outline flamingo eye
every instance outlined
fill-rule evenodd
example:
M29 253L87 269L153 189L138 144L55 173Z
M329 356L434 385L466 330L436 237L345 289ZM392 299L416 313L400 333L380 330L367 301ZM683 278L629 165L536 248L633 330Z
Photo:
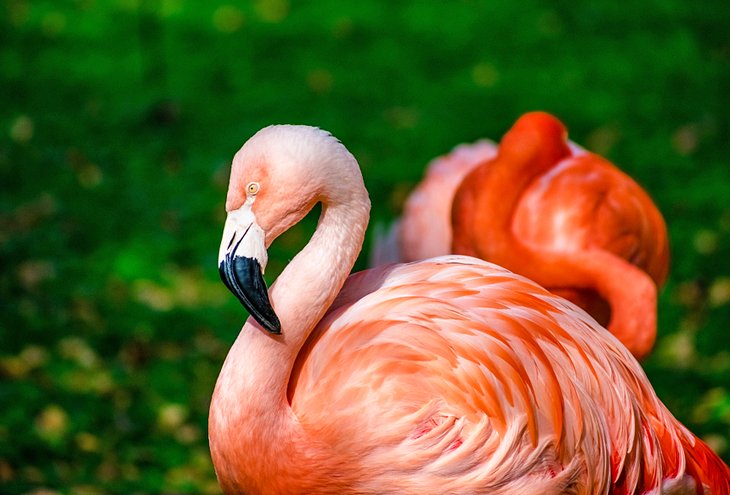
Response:
M257 194L259 192L260 186L258 182L251 182L246 186L246 190L248 194L253 195Z

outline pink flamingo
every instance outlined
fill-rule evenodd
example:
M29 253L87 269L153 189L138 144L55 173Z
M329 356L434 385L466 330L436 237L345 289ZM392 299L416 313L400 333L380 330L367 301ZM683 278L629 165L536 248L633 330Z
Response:
M415 260L449 253L468 254L493 262L526 276L582 307L620 339L638 359L650 353L656 336L656 293L667 277L669 258L667 233L663 218L649 197L638 184L607 161L568 142L565 128L557 119L547 113L535 112L523 115L504 137L499 147L486 143L460 146L451 153L434 161L422 182L407 200L402 219L391 232L389 239L375 248L374 263Z
M348 276L361 247L371 207L356 161L341 143L324 131L306 126L273 126L260 130L234 157L226 206L228 213L220 251L220 276L251 313L227 356L213 394L209 419L209 446L219 482L226 493L435 494L547 494L730 493L730 470L710 449L676 421L654 393L638 363L614 337L581 310L521 276L473 257L447 256L409 264L389 265ZM267 260L266 247L319 202L323 203L321 217L311 240L283 271L268 293L262 276Z

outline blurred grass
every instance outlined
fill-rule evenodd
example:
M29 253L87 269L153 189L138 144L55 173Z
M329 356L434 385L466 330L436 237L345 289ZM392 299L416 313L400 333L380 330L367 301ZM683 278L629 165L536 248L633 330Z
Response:
M0 8L0 371L0 493L148 493L169 492L218 493L206 442L207 407L218 369L246 314L218 283L216 260L230 157L260 127L273 123L306 123L329 129L356 154L372 197L374 221L391 220L430 159L460 142L499 137L522 112L543 108L565 121L574 140L610 158L647 188L667 218L673 251L672 275L660 301L660 340L645 368L662 399L679 419L730 460L730 176L728 170L730 95L730 10L722 1L556 2L363 2L260 0L256 2L95 0L37 1L7 0ZM314 225L311 217L272 247L269 276L274 277L306 240Z

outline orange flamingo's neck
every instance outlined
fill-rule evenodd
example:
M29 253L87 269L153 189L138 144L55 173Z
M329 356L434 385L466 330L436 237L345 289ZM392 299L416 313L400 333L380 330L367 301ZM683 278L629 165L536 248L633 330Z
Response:
M496 158L479 166L464 179L455 196L452 208L453 237L452 245L454 253L472 255L501 264L499 258L514 242L512 231L512 221L516 207L524 191L536 177L548 170L571 153L567 143L567 131L560 121L546 113L536 112L522 116L503 138ZM481 233L489 233L488 242L478 242ZM531 255L525 246L523 255Z
M524 172L540 173L552 167L561 159L571 154L570 149L567 144L567 130L559 120L549 114L540 112L527 113L519 119L503 138L500 144L499 159L503 159L513 169L513 173Z

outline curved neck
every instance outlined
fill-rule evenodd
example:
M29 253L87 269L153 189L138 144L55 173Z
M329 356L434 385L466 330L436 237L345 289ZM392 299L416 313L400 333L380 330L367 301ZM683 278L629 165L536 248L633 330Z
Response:
M273 351L288 362L284 374L277 377L277 386L285 397L290 373L299 350L313 329L329 308L349 275L361 249L368 221L370 204L366 192L363 197L354 197L345 204L323 204L318 226L309 243L288 265L270 289L272 304L282 323L282 336L277 338L282 345L274 346Z
M518 255L514 249L524 250L523 255L532 255L527 247L516 241L512 229L515 213L521 198L532 182L552 168L571 153L562 133L563 128L552 123L547 132L539 127L522 125L518 124L502 139L498 156L493 160L482 164L466 176L456 192L452 207L452 223L453 229L452 252L480 257L498 264L504 264L505 257L513 258Z
M241 487L254 487L271 476L301 476L307 471L297 440L306 444L305 436L291 410L286 393L294 362L303 344L341 289L360 251L368 221L370 202L361 182L346 201L337 203L324 200L318 227L309 243L287 266L270 290L270 299L282 325L282 335L270 335L249 317L227 357L218 379L211 404L209 423L209 437L212 456L220 482L226 491L240 491ZM293 475L292 469L303 474ZM244 458L241 452L251 454Z

